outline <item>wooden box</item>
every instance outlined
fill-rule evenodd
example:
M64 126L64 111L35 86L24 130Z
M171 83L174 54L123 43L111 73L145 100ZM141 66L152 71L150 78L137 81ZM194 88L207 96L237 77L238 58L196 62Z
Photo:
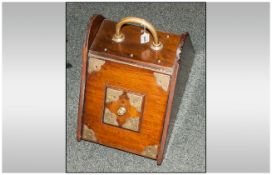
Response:
M177 109L172 110L173 100L176 86L182 86L186 81L191 64L193 55L193 51L188 32L181 35L157 31L151 24L144 20L139 18L131 17L124 18L118 23L106 19L100 15L91 16L88 26L82 53L83 58L80 91L80 97L78 115L77 140L85 140L136 154L142 156L157 160L158 165L162 164L164 148L165 146L171 113L175 116ZM147 37L144 44L140 40L143 30L150 35L149 42ZM181 84L177 84L178 79L181 79ZM138 26L130 24L132 23L138 24Z

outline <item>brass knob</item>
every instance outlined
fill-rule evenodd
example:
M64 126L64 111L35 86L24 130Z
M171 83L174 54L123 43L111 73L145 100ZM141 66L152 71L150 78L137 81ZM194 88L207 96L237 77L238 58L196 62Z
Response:
M123 116L127 111L126 108L122 106L122 107L119 108L117 112L118 117L119 116Z

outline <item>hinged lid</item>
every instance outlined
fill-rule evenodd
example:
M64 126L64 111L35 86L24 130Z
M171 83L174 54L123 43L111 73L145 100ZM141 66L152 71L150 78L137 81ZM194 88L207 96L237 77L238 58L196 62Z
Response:
M101 56L101 59L105 58L112 59L125 62L143 67L147 66L168 74L172 74L173 70L178 58L178 54L186 37L187 33L181 35L177 35L165 32L157 31L157 34L159 41L163 46L161 50L152 50L152 45L154 37L150 36L150 41L147 43L141 44L140 39L142 32L144 28L140 26L130 25L132 24L125 25L121 28L122 33L125 37L122 42L117 42L113 40L116 30L116 23L105 19L102 23L95 37L93 44L91 45L89 54Z

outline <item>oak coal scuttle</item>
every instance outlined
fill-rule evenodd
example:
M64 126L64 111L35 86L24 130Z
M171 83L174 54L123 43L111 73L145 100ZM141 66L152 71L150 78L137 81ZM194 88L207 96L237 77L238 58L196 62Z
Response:
M82 53L82 68L78 114L77 141L84 140L129 152L156 160L158 165L162 164L164 149L167 141L170 119L175 117L179 106L175 104L174 97L183 90L191 68L194 53L189 35L188 33L178 35L166 32L156 31L153 25L141 18L131 17L124 18L117 23L104 18L102 15L95 15L90 18L85 37Z

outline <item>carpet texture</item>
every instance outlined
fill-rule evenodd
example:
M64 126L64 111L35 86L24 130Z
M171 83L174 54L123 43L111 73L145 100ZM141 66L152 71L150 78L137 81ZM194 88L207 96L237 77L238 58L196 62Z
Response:
M67 70L67 172L205 172L205 113L205 42L206 37L205 24L206 20L205 15L206 6L205 3L134 3L130 2L116 3L67 3L67 22L67 63L71 64ZM80 84L81 62L81 51L88 21L93 14L101 14L107 18L114 21L119 21L122 17L133 16L143 18L149 21L159 30L179 34L189 31L195 51L195 56L191 71L183 96L174 100L181 100L180 107L175 122L170 123L173 129L171 135L169 135L169 143L166 149L164 161L161 166L156 166L156 161L125 152L103 146L85 141L77 142L76 135L77 116Z

